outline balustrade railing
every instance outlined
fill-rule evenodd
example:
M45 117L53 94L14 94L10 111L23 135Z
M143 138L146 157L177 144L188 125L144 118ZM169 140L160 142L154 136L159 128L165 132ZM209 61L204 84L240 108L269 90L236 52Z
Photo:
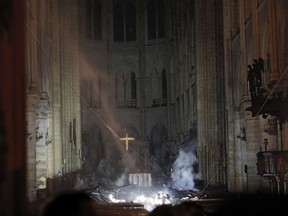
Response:
M257 174L264 177L265 178L269 181L271 190L273 190L276 188L278 193L282 193L286 194L287 192L288 174L288 151L262 151L257 153Z

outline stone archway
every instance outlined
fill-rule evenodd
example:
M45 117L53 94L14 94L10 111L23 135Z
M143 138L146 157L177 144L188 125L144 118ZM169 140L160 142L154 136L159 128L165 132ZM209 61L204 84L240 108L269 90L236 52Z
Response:
M106 153L104 145L103 136L102 132L99 127L98 125L94 124L88 128L82 135L82 154L83 166L84 170L89 171L87 172L95 170L98 165L102 159L106 157Z
M168 136L166 127L165 126L162 122L157 122L153 127L151 131L150 142L150 154L154 156L158 164L163 168L163 166L165 166L166 161L167 145L167 136Z
M117 176L115 183L116 185L121 186L129 182L129 175L133 173L137 173L142 172L143 168L143 157L140 150L141 146L138 140L139 138L139 134L136 128L133 124L129 123L121 123L117 131L118 138L117 145L117 149L116 147L112 153L111 151L112 156L117 164L117 168L115 173Z

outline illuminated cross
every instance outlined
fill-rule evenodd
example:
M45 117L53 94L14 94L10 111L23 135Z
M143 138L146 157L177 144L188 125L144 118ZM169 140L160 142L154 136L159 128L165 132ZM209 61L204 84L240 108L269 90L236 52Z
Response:
M126 149L126 151L128 151L128 147L129 145L128 141L133 140L135 139L132 137L128 137L128 134L126 133L124 138L121 138L119 139L125 141Z

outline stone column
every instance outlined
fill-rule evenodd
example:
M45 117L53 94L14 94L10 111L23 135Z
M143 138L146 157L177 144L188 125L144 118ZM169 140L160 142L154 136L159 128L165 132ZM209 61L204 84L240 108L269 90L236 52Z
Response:
M200 156L200 166L201 178L213 185L217 184L218 179L214 177L221 167L225 158L224 152L220 149L226 146L224 137L225 131L225 122L224 91L224 85L223 50L222 3L222 1L217 1L213 4L205 1L195 0L195 23L196 51L197 95L197 111L198 115L197 126L197 133L199 148L203 150Z
M61 82L60 87L60 94L61 98L60 105L60 116L61 122L60 126L62 131L61 137L62 145L62 163L63 167L62 171L66 174L70 174L80 168L80 162L79 158L74 156L77 154L76 148L79 148L81 141L81 137L80 124L81 120L80 109L80 95L79 72L79 56L78 17L78 1L75 0L71 1L64 1L59 2L60 11L59 18L60 31L59 32L59 53L61 58L60 71L60 78ZM74 127L75 134L73 145L71 142L69 137L70 125L71 122L75 122Z
M51 91L52 96L51 99L51 109L50 107L51 115L51 125L48 126L51 130L51 134L53 134L53 139L51 144L48 148L48 169L49 179L53 179L62 175L62 139L61 116L61 93L60 91L61 87L60 56L60 43L59 8L59 0L51 0L51 37L53 42L51 49L51 56L53 60L51 67L52 80L51 80L53 88ZM49 190L52 190L52 192L56 192L61 188L51 181L51 184ZM58 183L59 179L55 179L55 183Z
M37 45L38 41L37 34L37 24L36 9L37 5L36 1L35 1L30 0L26 1L26 11L27 9L26 16L26 71L26 82L27 88L31 91L37 91L38 89L38 82L37 61Z
M48 138L47 140L48 128L48 114L49 104L48 100L44 99L41 99L38 104L38 106L36 112L35 138L36 144L36 164L35 162L36 170L36 190L41 189L45 189L46 187L46 180L48 176L48 169L47 171L48 165L48 155L47 146ZM45 182L42 180L45 179Z
M26 11L27 9L26 18L27 22L26 31L26 89L26 120L27 124L26 126L27 140L26 138L27 144L26 148L27 150L27 186L28 198L30 202L35 202L37 197L36 196L36 132L35 130L36 126L36 114L37 104L39 100L38 95L39 90L37 65L37 46L38 42L37 33L37 16L36 14L37 2L31 0L26 2Z
M30 202L35 202L37 197L36 196L36 142L36 112L38 100L37 92L30 92L26 94L26 119L27 123L26 128L27 132L27 136L26 140L27 144L26 150L27 149L27 181L28 198Z

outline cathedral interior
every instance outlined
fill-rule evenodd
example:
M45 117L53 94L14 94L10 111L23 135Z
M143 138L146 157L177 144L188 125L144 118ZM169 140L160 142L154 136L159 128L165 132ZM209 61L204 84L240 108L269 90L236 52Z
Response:
M146 188L164 187L179 191L189 191L199 198L213 196L212 190L220 197L230 193L244 193L287 194L288 172L288 85L287 81L288 61L288 1L283 0L77 0L0 0L0 215L25 215L30 205L41 202L51 195L70 190L107 190L113 188Z

